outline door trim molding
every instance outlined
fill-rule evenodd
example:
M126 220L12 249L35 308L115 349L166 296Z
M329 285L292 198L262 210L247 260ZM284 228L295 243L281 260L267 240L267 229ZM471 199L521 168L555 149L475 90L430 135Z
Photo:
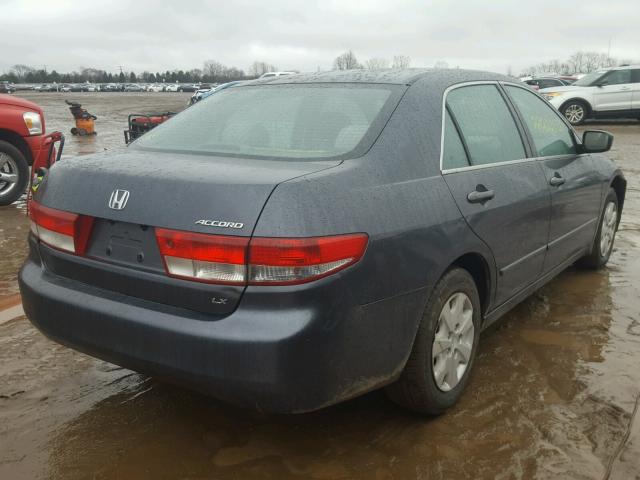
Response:
M582 229L585 228L598 220L599 216L591 219L579 226L549 242L547 247L550 249L557 244L562 241L573 235Z
M540 247L520 258L500 269L498 274L503 275L509 271L512 268L529 259L541 253L546 251L548 248L548 244L545 243L544 245Z

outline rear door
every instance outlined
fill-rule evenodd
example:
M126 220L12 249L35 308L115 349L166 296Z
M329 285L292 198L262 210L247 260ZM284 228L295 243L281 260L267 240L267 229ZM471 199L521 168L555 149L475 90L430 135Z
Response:
M472 229L492 250L498 271L495 304L499 305L536 280L541 274L545 255L549 222L550 195L541 167L537 161L529 159L523 138L517 126L514 114L509 107L499 86L493 82L456 87L447 93L442 162L443 175L461 212Z
M634 115L640 118L640 68L638 69L633 69L631 74L632 100L632 108Z
M631 109L632 95L631 70L626 69L622 70L613 70L607 73L596 82L601 86L592 87L594 90L594 109L599 112L602 111L627 111Z
M544 268L545 272L550 270L584 250L594 239L602 192L602 184L595 160L588 154L578 154L575 138L573 131L560 115L545 101L527 89L512 85L506 85L505 89L513 101L522 118L535 149L534 155L541 157L541 162L551 193L552 200L548 250Z

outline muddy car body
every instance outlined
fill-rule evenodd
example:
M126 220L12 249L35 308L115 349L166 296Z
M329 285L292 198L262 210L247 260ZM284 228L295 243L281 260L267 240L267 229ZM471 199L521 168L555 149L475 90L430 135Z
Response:
M66 160L53 166L34 196L29 258L19 274L25 312L35 325L54 340L105 360L193 387L240 406L278 412L299 412L317 409L386 385L395 401L418 412L440 413L457 401L468 380L481 330L578 259L598 268L608 260L624 200L625 179L613 163L599 153L611 147L610 135L593 131L581 140L556 111L530 89L503 76L481 72L404 70L380 72L339 72L272 78L230 88L190 108L131 144L127 152ZM536 115L545 118L542 131Z

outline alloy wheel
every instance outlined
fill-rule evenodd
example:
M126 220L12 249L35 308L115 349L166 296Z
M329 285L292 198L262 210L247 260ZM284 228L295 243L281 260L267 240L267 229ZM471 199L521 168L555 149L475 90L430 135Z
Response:
M564 114L568 121L572 124L576 124L582 121L585 115L585 111L583 106L579 104L570 104L565 110Z
M614 241L617 219L617 207L615 202L609 202L605 209L602 221L600 239L600 252L602 257L606 257L610 250Z
M14 159L6 153L0 151L0 196L4 196L10 194L13 189L16 188L18 181L18 166Z
M432 373L437 386L442 391L449 391L456 387L463 377L470 363L474 341L473 305L470 299L465 293L458 292L451 295L442 308L432 346Z

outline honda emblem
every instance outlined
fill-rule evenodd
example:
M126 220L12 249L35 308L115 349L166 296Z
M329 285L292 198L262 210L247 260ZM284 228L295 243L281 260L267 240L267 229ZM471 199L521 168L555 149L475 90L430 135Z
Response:
M121 190L117 189L112 192L108 204L109 208L116 210L123 210L126 205L130 195L130 192L126 190Z

